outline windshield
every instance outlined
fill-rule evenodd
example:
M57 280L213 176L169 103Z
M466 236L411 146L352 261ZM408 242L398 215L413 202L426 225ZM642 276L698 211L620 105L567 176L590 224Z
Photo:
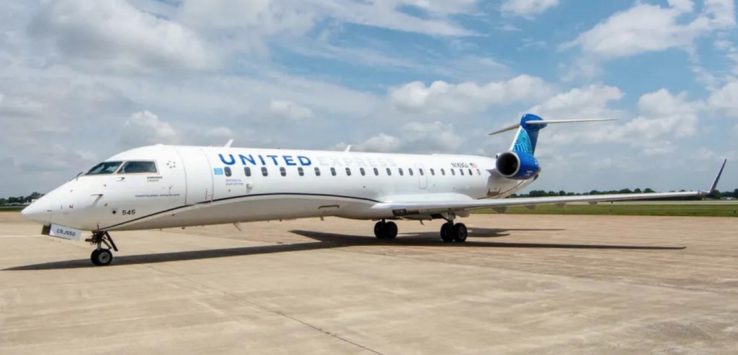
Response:
M124 164L123 168L121 168L120 173L157 173L156 164L152 161L129 161Z
M109 162L103 162L95 166L89 170L86 174L87 175L113 174L118 168L122 162L116 161Z

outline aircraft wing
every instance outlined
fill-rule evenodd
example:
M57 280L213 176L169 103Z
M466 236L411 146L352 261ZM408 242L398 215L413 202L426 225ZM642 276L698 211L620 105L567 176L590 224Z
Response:
M582 196L564 196L529 198L482 199L478 200L455 201L403 202L395 202L381 203L374 206L374 208L383 209L389 209L399 216L406 215L429 214L458 211L479 208L490 208L498 210L503 210L508 207L515 206L532 206L544 204L561 204L577 202L586 202L590 203L616 201L636 200L670 198L696 197L705 195L705 192L695 191L683 192L649 193L625 194L590 195Z
M592 203L601 202L654 199L694 197L700 197L712 193L715 189L725 166L726 160L707 191L666 192L660 193L607 194L603 195L569 196L563 196L528 198L482 199L477 200L469 199L464 200L404 201L399 200L392 202L380 203L374 206L375 208L392 210L395 215L402 216L460 211L477 208L490 208L500 211L512 206L533 206L543 204L561 204L579 202L585 202Z

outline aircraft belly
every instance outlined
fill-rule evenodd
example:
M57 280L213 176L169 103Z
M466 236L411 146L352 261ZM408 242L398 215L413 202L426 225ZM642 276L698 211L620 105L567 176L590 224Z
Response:
M322 196L287 196L252 197L208 203L185 207L115 228L115 230L131 230L232 223L258 221L302 218L326 216L337 216L351 218L374 218L377 212L370 209L376 202L369 200Z

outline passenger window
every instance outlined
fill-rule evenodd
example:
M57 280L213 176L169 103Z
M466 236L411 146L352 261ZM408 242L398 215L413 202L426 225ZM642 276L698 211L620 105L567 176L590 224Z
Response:
M157 173L156 165L153 161L129 161L124 164L119 173Z
M315 176L320 176L321 174L320 169L319 167L315 167L314 170L315 172Z
M390 176L392 175L391 170L390 168L386 168L387 175Z
M452 169L454 168L450 169L451 175L455 176L456 174L454 169Z
M446 175L445 170L446 169L441 168L440 171L441 171L441 175L444 176Z
M336 176L336 171L334 167L332 167L330 168L331 174L332 176Z
M430 172L432 176L435 176L435 172L433 168L430 168Z
M280 167L280 175L284 177L285 175L286 177L286 168L284 167Z
M360 174L363 176L365 176L365 170L364 168L360 168Z
M250 177L251 175L251 171L250 167L246 167L245 166L244 171L246 177Z
M422 176L424 176L424 172L422 168L420 169L419 170L419 174Z
M300 176L304 176L304 169L302 167L298 167L298 175Z
M463 177L464 173L463 169L459 169L460 175L462 175Z
M266 177L267 175L268 177L268 171L267 167L262 167L261 170L262 175Z
M118 161L111 162L103 162L96 165L87 172L86 175L95 175L112 174L119 168L122 163Z
M374 175L377 176L379 175L379 172L377 168L373 168Z
M468 172L470 176L473 175L472 169L468 169Z
M348 168L345 168L346 174L347 176L351 176L351 172L350 168L346 167Z
M402 176L404 175L403 169L402 168L398 168L399 175Z
M232 172L230 167L224 167L224 172L226 177L228 177L232 176Z
M414 175L414 173L412 169L410 167L408 170L409 175L412 176Z

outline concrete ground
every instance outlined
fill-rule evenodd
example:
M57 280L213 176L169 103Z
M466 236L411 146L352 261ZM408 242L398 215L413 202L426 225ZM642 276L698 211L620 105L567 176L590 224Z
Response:
M89 261L90 245L39 236L40 226L23 221L17 213L0 213L0 354L49 353L85 354L90 353L138 354L143 353L387 353L590 353L735 353L738 348L738 218L476 215L463 220L472 231L467 244L448 245L437 242L438 223L399 222L401 234L396 241L377 241L371 236L372 222L332 219L243 224L241 233L232 226L113 233L121 250L110 267L91 267Z

